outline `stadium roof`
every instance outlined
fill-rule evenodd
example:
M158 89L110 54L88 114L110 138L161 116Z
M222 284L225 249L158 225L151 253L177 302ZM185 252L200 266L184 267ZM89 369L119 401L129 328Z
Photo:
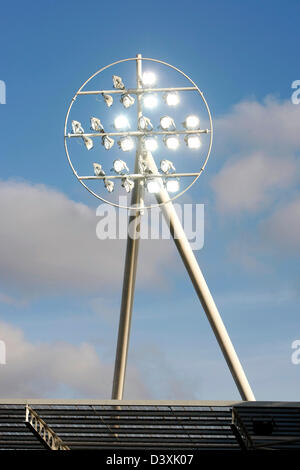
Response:
M205 450L290 449L300 449L300 403L278 402L158 401L77 400L15 399L0 399L0 449L16 450L21 449L60 449L64 450L87 449L199 449Z

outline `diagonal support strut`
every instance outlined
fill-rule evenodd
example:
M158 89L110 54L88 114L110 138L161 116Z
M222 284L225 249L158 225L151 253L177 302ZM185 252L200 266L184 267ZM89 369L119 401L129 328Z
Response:
M71 450L62 440L46 423L38 414L35 410L33 410L27 403L26 407L25 424L44 446L48 450Z

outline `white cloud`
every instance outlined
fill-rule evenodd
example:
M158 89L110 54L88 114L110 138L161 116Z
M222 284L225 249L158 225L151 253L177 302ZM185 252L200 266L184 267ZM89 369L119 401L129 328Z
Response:
M22 330L4 322L0 322L0 339L6 343L6 365L0 366L0 376L1 388L0 393L2 397L58 397L67 391L69 397L104 398L110 398L113 368L113 364L104 362L100 360L94 347L86 342L78 345L73 345L65 342L33 344L25 338ZM149 398L149 393L144 386L135 367L129 366L126 384L126 396L132 398Z
M294 158L285 158L271 157L260 152L257 152L241 158L237 160L230 160L212 180L212 186L215 192L217 204L220 211L227 213L237 213L245 211L251 212L258 211L262 209L271 202L275 192L282 188L286 188L295 180L297 173L297 164Z
M216 133L216 140L223 150L227 145L231 148L236 146L249 152L249 149L270 151L274 154L284 154L298 152L300 151L300 134L299 130L300 114L300 106L293 105L290 101L282 101L278 100L273 97L267 97L262 104L256 101L243 101L235 105L229 113L217 119L215 123Z
M20 289L28 295L35 294L45 291L63 291L67 289L98 293L104 288L112 288L122 280L126 246L126 240L99 240L96 236L96 226L99 221L94 211L84 204L74 202L61 193L42 185L32 185L13 181L0 183L0 256L1 260L0 271L0 281L5 288ZM140 267L138 274L139 283L143 285L163 285L165 281L165 267L171 267L173 248L171 241L147 241L143 242L146 246L139 261Z
M217 153L230 156L224 166L212 180L212 186L215 192L218 209L223 213L259 212L278 198L279 191L287 188L295 182L299 175L299 163L296 158L300 151L300 134L299 130L300 114L300 107L292 104L288 101L282 102L269 97L262 104L255 101L244 101L235 105L229 113L216 120L216 141Z
M100 359L93 345L86 343L76 345L64 342L31 343L24 335L23 331L13 325L0 321L0 339L6 343L6 365L0 365L0 396L8 398L28 398L32 397L47 398L90 398L109 399L111 395L114 361L109 359L105 361ZM184 376L184 371L178 372L176 365L167 360L159 347L152 345L143 345L133 350L127 368L124 398L129 399L188 399L196 398L196 382Z
M295 256L299 253L300 245L300 197L298 196L297 198L278 208L272 213L270 217L261 223L260 227L261 233L268 243L272 242L272 243L284 250L285 253L292 251Z

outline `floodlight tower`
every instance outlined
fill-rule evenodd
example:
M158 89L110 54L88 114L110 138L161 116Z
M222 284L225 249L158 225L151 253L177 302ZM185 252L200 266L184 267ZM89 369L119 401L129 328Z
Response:
M243 400L255 400L254 395L202 273L172 202L190 188L196 181L204 170L210 155L213 131L210 110L202 92L198 87L184 72L173 66L157 59L144 58L139 54L134 58L124 59L104 67L91 76L80 88L73 98L67 112L65 123L65 148L68 160L73 172L81 184L92 194L99 199L115 206L129 210L127 245L124 274L119 326L112 393L112 399L122 400L123 396L134 294L137 266L141 217L144 210L159 206L170 229L171 234L201 303ZM106 132L99 118L91 117L91 129L95 132L85 133L80 121L72 120L72 133L68 132L68 121L72 106L77 98L82 95L102 95L107 106L111 107L113 103L113 95L121 94L121 102L125 108L132 107L136 96L137 111L137 129L130 132L127 118L123 115L115 119L114 126L117 132ZM94 147L94 140L100 137L105 150L109 150L114 144L114 137L120 137L119 146L122 151L132 150L134 138L136 143L136 152L133 174L123 160L117 158L113 163L113 168L116 174L108 176L101 163L94 163L94 176L82 176L77 173L69 155L68 142L71 138L81 138L88 151ZM161 117L159 130L155 130L149 118L144 115L144 105L154 106L156 98L152 93L164 93L163 97L168 106L175 106L179 101L178 92L198 92L208 113L210 129L201 129L198 117L190 114L183 123L184 129L177 129L173 117L167 116ZM160 171L152 154L157 145L156 137L162 136L164 144L170 149L175 150L179 144L179 136L184 134L184 141L189 149L198 149L201 143L200 134L208 135L210 140L205 160L198 172L177 172L172 162L166 159L160 161ZM129 61L136 61L136 88L126 88L121 77L113 75L114 90L85 90L85 86L96 76L110 67ZM150 71L143 77L142 65L144 61L161 64L175 70L187 79L192 86L186 87L169 87L165 88L153 87L154 77ZM116 181L120 180L127 193L131 193L131 202L129 206L122 206L106 199L90 188L86 183L94 180L102 180L107 191L112 193ZM146 205L145 200L145 189L154 194L157 204ZM179 191L179 181L183 178L194 178L184 190ZM178 193L171 197L169 193Z

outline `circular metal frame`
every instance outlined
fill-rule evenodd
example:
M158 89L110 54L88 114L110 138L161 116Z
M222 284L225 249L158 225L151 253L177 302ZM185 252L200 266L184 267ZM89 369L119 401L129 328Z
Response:
M68 137L67 132L67 127L69 115L72 107L78 95L89 82L95 77L105 70L120 63L131 61L138 61L137 57L120 60L112 63L100 69L88 78L77 91L72 99L66 114L64 130L64 145L69 164L73 172L77 179L92 195L106 203L115 207L130 210L140 210L156 208L166 204L178 198L191 188L191 187L198 179L201 174L204 170L208 161L211 152L213 137L213 129L212 118L210 110L206 100L203 94L193 80L186 74L178 68L161 60L150 58L145 58L143 57L139 60L146 61L150 61L164 65L171 68L179 73L189 80L199 93L203 101L208 114L210 125L210 139L206 157L203 165L198 174L187 187L175 196L164 202L140 207L124 206L107 200L96 193L87 186L83 181L79 179L78 175L73 165L69 154L67 141Z

